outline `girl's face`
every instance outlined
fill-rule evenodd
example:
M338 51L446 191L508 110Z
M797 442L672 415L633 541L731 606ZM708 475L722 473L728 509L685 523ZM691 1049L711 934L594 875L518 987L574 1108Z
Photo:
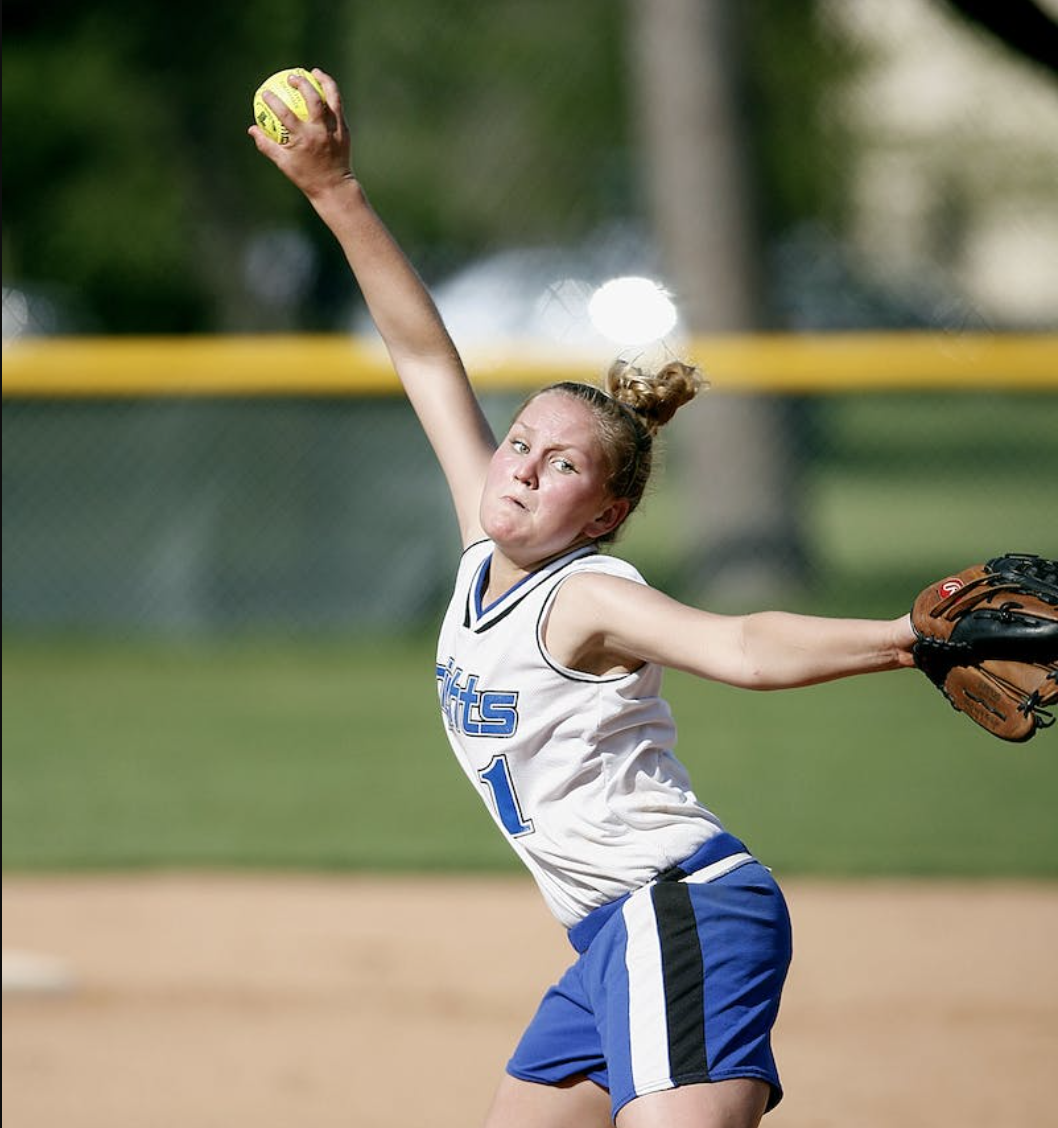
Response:
M521 567L533 566L581 543L592 541L617 526L627 513L629 503L612 499L606 491L607 466L597 437L595 419L588 405L560 391L541 393L525 406L492 458L482 498L480 516L483 529L509 560Z

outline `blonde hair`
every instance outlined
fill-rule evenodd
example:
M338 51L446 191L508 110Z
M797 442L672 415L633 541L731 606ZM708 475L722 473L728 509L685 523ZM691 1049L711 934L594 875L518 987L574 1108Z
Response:
M707 385L698 367L676 360L669 361L655 372L646 371L635 364L620 358L614 361L605 375L602 386L572 381L559 382L541 389L526 400L519 412L539 395L549 392L559 392L581 400L591 408L597 424L597 436L609 470L605 487L611 498L629 501L629 515L636 509L642 499L653 468L654 438L661 427L669 422L679 408L694 398ZM612 541L618 535L616 529L599 538L600 542Z

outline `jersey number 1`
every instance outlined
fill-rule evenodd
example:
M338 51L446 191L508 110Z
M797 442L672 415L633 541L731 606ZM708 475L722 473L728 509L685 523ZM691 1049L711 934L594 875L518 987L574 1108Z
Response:
M532 820L524 820L514 789L506 756L497 754L486 768L478 772L478 776L489 788L502 825L511 837L518 837L532 832L534 828Z

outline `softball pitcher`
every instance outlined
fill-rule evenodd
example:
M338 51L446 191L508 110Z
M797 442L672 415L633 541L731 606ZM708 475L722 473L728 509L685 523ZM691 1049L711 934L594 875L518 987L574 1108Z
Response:
M450 488L464 548L437 649L436 676L441 718L458 761L570 938L576 960L545 996L511 1057L486 1123L507 1128L585 1128L591 1124L753 1126L782 1096L770 1037L791 952L790 924L783 897L771 875L700 801L674 752L675 725L660 691L664 666L752 690L788 687L912 665L909 618L886 621L822 619L774 612L726 617L683 605L647 585L633 567L601 551L639 503L650 473L653 435L700 389L698 371L677 361L652 374L617 362L604 387L564 382L531 396L497 445L456 350L425 288L371 205L350 164L350 141L338 87L330 76L316 69L324 99L305 78L292 78L309 107L304 121L271 94L268 102L290 134L287 144L274 143L256 124L249 131L258 149L301 190L340 243Z

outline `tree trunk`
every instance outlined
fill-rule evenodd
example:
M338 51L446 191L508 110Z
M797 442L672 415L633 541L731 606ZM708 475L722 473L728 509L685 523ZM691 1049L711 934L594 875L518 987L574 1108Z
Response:
M725 0L629 0L630 71L636 78L636 122L652 221L676 291L684 325L695 334L751 331L761 327L761 247L747 153L748 136L739 100L741 6ZM773 397L725 393L722 382L691 415L693 427L680 429L679 476L687 499L688 548L686 597L731 605L780 596L799 581L802 562L795 493L795 465L785 403ZM709 356L696 357L708 374Z

